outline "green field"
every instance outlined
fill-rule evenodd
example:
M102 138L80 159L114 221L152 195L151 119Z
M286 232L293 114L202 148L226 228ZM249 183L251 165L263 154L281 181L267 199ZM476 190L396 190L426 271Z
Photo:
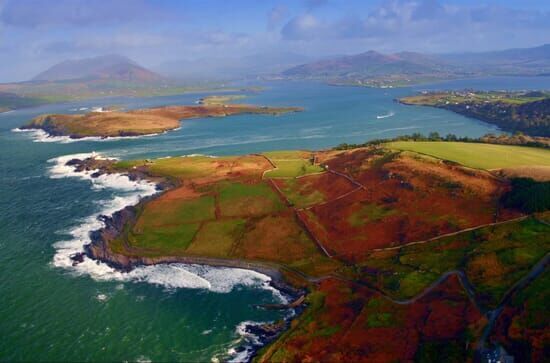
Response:
M172 203L168 205L157 206L153 208L146 208L141 215L139 221L134 228L138 231L141 228L165 226L174 226L189 223L199 223L205 220L211 220L215 219L215 201L213 196L206 195L199 198Z
M225 182L219 184L219 204L222 216L227 217L250 216L258 216L277 212L283 209L284 206L279 197L265 182L257 184L249 184Z
M550 166L550 150L530 147L488 144L455 142L431 142L400 141L386 144L389 148L415 152L432 156L438 158L459 163L465 166L480 169L496 169L520 166L530 166L537 165Z
M263 154L275 164L277 169L272 170L265 172L265 177L270 178L293 178L309 174L318 173L325 170L318 165L314 165L310 159L312 155L310 153L302 151L276 151Z
M283 181L283 185L279 187L283 193L292 204L294 206L298 208L303 208L326 201L326 197L321 191L314 189L310 180L298 179L288 179Z
M244 232L246 221L245 219L230 219L208 222L204 224L187 250L186 253L194 255L220 257L224 258L228 257L234 244Z
M173 226L168 226L146 227L141 229L139 233L133 232L128 235L128 242L133 247L140 248L160 253L161 254L169 251L174 254L183 253L192 241L194 236L199 228L199 223L190 223Z

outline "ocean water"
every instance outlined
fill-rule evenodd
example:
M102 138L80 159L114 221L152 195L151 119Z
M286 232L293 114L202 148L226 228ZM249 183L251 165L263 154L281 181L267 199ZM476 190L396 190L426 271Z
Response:
M468 87L491 89L550 89L550 78L495 78L483 80L456 81L401 89L376 89L327 86L319 83L289 82L265 83L263 92L250 94L243 102L258 104L302 106L306 111L273 117L244 115L218 119L185 120L179 130L156 136L128 139L71 141L63 138L47 138L37 133L11 131L39 114L76 112L80 109L114 104L130 108L175 104L192 104L201 94L138 99L122 98L51 105L0 114L0 337L0 361L119 361L123 360L162 361L203 361L243 357L234 354L234 348L245 344L248 337L242 335L242 324L247 321L262 322L280 319L283 313L258 309L254 304L280 301L281 295L267 286L268 277L251 271L179 265L149 267L122 274L89 260L73 269L66 257L87 242L89 231L102 226L96 216L111 213L154 191L151 185L131 183L123 177L113 177L92 181L88 176L75 174L63 166L63 161L75 154L96 152L105 156L125 159L201 153L215 155L241 154L268 150L306 148L315 149L408 133L437 131L442 134L453 133L463 136L479 136L488 132L499 132L495 127L442 110L400 105L393 100L421 89L463 88Z

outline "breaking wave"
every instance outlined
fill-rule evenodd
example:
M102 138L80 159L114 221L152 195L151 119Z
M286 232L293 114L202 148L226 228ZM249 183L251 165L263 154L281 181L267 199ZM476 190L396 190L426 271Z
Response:
M69 235L70 239L60 241L54 244L56 251L52 263L56 267L63 268L80 275L88 275L97 280L112 280L128 282L145 282L162 286L169 289L181 288L202 289L220 293L227 293L239 286L248 286L270 290L277 299L283 301L287 301L280 292L270 286L270 277L252 270L177 263L137 267L129 272L118 271L104 263L85 257L82 262L74 266L71 256L84 251L84 246L91 242L90 232L104 227L104 223L98 218L100 215L111 216L116 212L128 206L137 204L141 198L152 195L157 192L155 184L145 181L131 181L127 176L120 174L105 174L95 178L91 176L95 171L76 172L74 167L65 165L70 159L84 159L90 157L102 157L93 153L89 154L76 154L63 156L48 160L52 165L49 170L49 177L54 178L78 178L92 183L92 188L117 190L117 195L114 199L99 201L102 209L99 213L87 217L77 226L65 232Z
M40 129L24 129L16 128L11 130L12 132L23 133L27 133L33 140L33 142L49 142L60 143L64 144L85 141L92 141L99 142L114 141L128 139L140 139L140 138L156 136L163 134L167 132L149 134L137 136L121 136L99 137L93 136L78 138L72 138L68 136L53 136L49 134L45 131ZM180 128L172 130L173 131L177 130Z

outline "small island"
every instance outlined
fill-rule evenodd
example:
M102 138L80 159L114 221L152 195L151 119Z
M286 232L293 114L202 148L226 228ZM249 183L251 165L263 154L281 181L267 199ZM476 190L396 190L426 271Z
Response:
M296 107L273 107L239 104L227 104L219 102L206 102L205 104L191 106L187 105L159 107L126 111L107 111L91 112L84 114L60 114L42 115L35 118L20 129L40 129L52 136L67 136L74 139L89 137L117 137L140 136L162 133L180 127L180 120L197 118L214 117L222 117L243 114L256 114L277 115L290 112L298 112L303 109Z
M494 354L488 342L498 342L522 362L528 355L535 361L545 354L536 341L547 328L531 315L547 321L546 306L535 292L548 281L548 273L539 267L548 263L550 220L548 200L550 184L549 180L509 179L498 172L503 168L550 167L550 149L478 143L388 140L363 146L319 151L280 151L249 155L216 157L200 156L122 161L94 158L67 162L78 171L93 172L93 176L116 173L127 174L131 180L145 179L156 183L161 192L105 218L105 228L92 233L92 243L85 247L85 255L126 271L140 265L179 262L250 268L271 275L277 287L294 297L288 305L262 306L258 308L298 309L299 314L290 321L247 327L269 344L256 353L257 361L334 361L360 361L367 350L369 359L377 361L429 361L435 357L448 356L450 361L467 361L477 354ZM73 256L74 264L82 262L83 254ZM470 153L483 155L482 159L470 158ZM518 333L508 334L511 324Z
M199 104L206 105L221 105L229 103L233 101L243 99L247 97L244 95L237 94L235 95L213 95L202 98L198 101Z
M550 137L550 93L538 91L518 92L495 91L489 92L466 90L464 91L430 92L423 92L418 95L401 98L399 102L409 105L429 106L446 109L466 116L479 119L496 125L504 130L512 132L521 132L533 136Z

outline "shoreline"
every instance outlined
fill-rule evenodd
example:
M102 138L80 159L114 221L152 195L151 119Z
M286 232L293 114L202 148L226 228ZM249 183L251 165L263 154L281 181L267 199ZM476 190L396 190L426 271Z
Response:
M153 178L140 171L132 171L124 173L113 172L107 168L111 160L90 158L82 160L77 158L67 161L64 165L72 167L75 173L88 172L93 172L90 176L93 180L103 175L126 175L129 180L137 182L146 181L155 184L157 193L140 198L136 205L126 205L123 209L115 211L111 216L99 215L98 219L103 223L103 227L89 232L91 242L83 246L83 252L74 254L69 257L75 266L84 261L84 257L101 262L121 273L128 273L140 267L175 264L198 265L219 268L243 269L256 272L269 278L268 285L283 297L285 303L277 304L255 305L256 308L280 310L288 312L281 320L270 322L259 322L245 321L238 325L236 331L243 341L231 351L236 355L229 360L251 361L261 349L278 338L282 334L290 328L292 320L299 316L304 310L304 299L307 295L307 291L293 286L285 280L281 268L267 263L234 259L223 259L195 256L159 256L151 257L122 255L111 251L108 245L109 241L121 235L125 226L133 221L140 206L160 196L164 192L174 188L177 184L162 178Z
M177 127L167 129L160 132L147 133L129 132L120 132L119 135L91 135L65 134L46 127L37 127L30 125L24 125L11 130L15 132L41 132L45 134L44 137L54 139L68 139L71 141L105 141L112 140L129 139L162 135L169 132L181 129L181 125Z
M15 133L29 133L34 142L49 142L70 143L84 141L104 142L109 141L127 140L144 138L145 137L151 137L163 135L169 132L180 130L181 126L176 128L159 133L154 133L129 136L90 136L74 137L71 135L53 135L41 128L26 128L18 127L10 130Z

